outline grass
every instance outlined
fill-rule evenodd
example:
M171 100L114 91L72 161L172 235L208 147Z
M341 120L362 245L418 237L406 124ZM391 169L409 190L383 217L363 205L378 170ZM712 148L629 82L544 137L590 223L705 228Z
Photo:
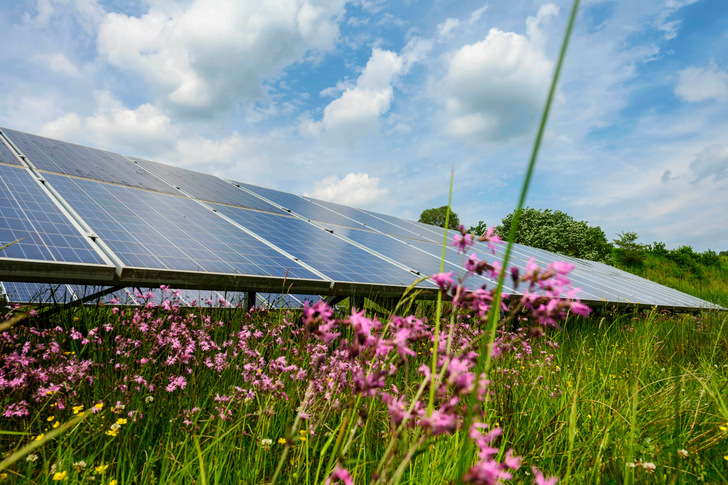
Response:
M398 431L386 404L376 396L353 392L352 374L327 367L314 353L321 346L304 330L300 314L258 311L248 314L208 310L179 310L178 315L160 308L112 313L110 308L84 307L54 317L55 329L35 332L29 319L3 333L2 356L3 377L9 380L13 352L39 359L23 369L28 380L45 368L62 389L34 399L43 383L3 390L2 409L23 398L32 402L27 416L1 417L2 454L8 457L61 423L77 420L70 428L1 471L9 483L51 483L65 471L64 483L167 483L268 483L278 471L275 483L322 483L338 467L346 468L356 484L375 481L377 468L400 473L398 483L440 483L457 479L457 460L464 436L462 430L436 435L416 426ZM728 417L724 395L728 395L728 323L725 314L706 314L699 317L628 313L597 318L568 318L562 330L551 330L538 338L501 329L498 339L508 351L492 361L493 396L482 421L504 432L494 443L501 459L509 448L523 457L521 467L513 473L515 483L531 483L533 466L568 483L692 483L700 478L709 484L728 481ZM417 367L430 365L432 354L426 341L413 342L417 354L399 364L382 389L396 388L411 397L420 383ZM170 365L175 339L182 348L196 339L195 352ZM73 332L84 327L99 328L99 341L83 344ZM165 335L143 328L158 322L178 329ZM223 349L240 351L216 368L213 361ZM170 381L184 375L186 387L170 390ZM70 369L86 359L93 362L86 372ZM353 363L329 353L326 358L338 365ZM100 411L74 414L74 405L93 410L98 404ZM654 472L642 465L654 462ZM146 384L135 384L136 375Z

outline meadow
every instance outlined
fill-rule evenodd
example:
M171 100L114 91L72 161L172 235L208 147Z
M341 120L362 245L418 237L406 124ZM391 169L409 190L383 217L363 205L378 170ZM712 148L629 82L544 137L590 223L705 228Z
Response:
M501 316L487 360L478 356L490 344L487 323L491 293L475 297L463 291L466 280L447 274L434 276L447 299L439 303L411 301L391 315L374 306L365 310L334 309L321 302L302 311L226 308L181 306L174 291L166 287L164 301L148 300L144 307L94 306L65 310L47 318L27 306L8 309L0 342L1 478L7 483L102 483L106 484L201 483L495 483L508 480L517 483L607 483L725 483L728 479L728 316L717 312L688 315L602 311L589 314L578 303L561 300L550 311L548 295L532 296L531 312L525 297ZM530 290L560 291L568 287L568 267L531 268L525 275L508 275ZM483 262L468 265L471 271L498 271Z

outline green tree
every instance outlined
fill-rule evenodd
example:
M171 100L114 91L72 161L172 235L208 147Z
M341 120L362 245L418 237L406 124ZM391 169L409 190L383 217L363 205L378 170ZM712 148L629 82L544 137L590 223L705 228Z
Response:
M601 228L589 226L586 221L577 221L564 212L547 209L543 210L527 207L522 210L518 233L514 242L525 245L550 251L569 256L596 261L608 262L611 256L612 247ZM504 239L508 238L515 213L515 211L503 218L500 225L496 226L495 232Z
M638 238L637 233L628 231L618 234L618 238L614 240L614 243L617 248L615 251L618 259L624 264L640 266L644 263L646 256L645 252L647 246L636 242ZM658 245L658 252L664 248L663 244L661 248Z
M476 226L472 226L466 231L470 234L472 234L478 236L485 235L488 229L488 227L484 220L483 222L482 219Z
M428 224L444 228L448 209L448 206L441 206L443 207L427 209L422 212L420 217L419 222ZM450 210L448 228L456 230L460 224L459 218L456 213Z

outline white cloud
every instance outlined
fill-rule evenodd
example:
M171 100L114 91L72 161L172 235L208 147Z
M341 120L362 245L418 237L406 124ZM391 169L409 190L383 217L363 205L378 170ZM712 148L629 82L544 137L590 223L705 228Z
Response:
M694 182L713 176L717 182L728 177L728 145L712 145L701 151L690 164L690 169L696 177Z
M728 99L728 72L722 70L713 64L705 68L689 67L679 72L678 76L678 80L674 91L677 96L687 101L697 102L709 99L714 99L718 101L723 101Z
M54 54L39 54L32 57L31 60L40 64L46 65L52 72L59 73L68 77L80 77L81 74L78 68L62 53L56 53Z
M327 177L314 184L313 192L304 192L304 196L325 200L356 207L363 207L374 203L387 196L388 190L379 187L379 179L360 172L356 173L351 172L342 179L340 179L336 176Z
M195 0L182 8L167 6L150 8L141 18L110 12L100 25L98 37L98 52L110 63L120 68L138 73L172 105L188 110L199 111L225 107L242 99L258 98L263 95L262 81L302 58L309 51L331 49L339 34L337 21L344 13L344 0L326 0L314 3L307 0L284 0L277 2L240 2L236 0Z
M135 109L128 109L107 91L96 91L94 95L97 105L94 115L82 119L76 112L67 114L43 125L40 131L41 135L59 139L70 140L95 146L104 146L124 153L149 151L152 146L158 152L171 146L179 135L179 131L172 127L170 118L153 105L143 104Z
M348 141L354 140L365 134L379 130L379 117L388 111L394 94L392 84L403 70L403 59L394 52L374 48L371 56L364 70L357 80L356 86L345 90L341 96L330 103L324 110L323 118L320 122L304 121L301 127L302 132L315 135L323 131L343 138Z
M460 26L460 20L453 18L447 18L446 20L437 26L437 32L438 36L441 40L446 39L452 36L453 32Z
M665 8L659 13L655 22L655 25L658 30L663 32L665 40L670 40L676 38L679 25L680 27L681 20L666 20L672 15L683 7L690 5L698 1L699 0L667 0L665 3Z
M545 56L542 47L545 38L540 26L543 21L557 14L558 9L550 3L541 7L536 17L529 17L527 21L528 37L512 32L505 32L493 27L484 40L464 46L450 57L447 73L442 82L444 89L447 120L446 131L452 135L481 141L504 140L527 133L534 127L545 99L553 69L552 64Z

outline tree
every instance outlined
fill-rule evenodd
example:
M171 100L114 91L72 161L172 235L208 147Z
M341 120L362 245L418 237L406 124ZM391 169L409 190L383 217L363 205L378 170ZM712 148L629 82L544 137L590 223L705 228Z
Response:
M646 258L645 251L647 246L636 242L638 238L637 233L628 231L618 234L619 238L614 240L614 243L617 248L617 256L620 261L625 264L634 265L638 266L643 264ZM661 249L658 246L658 253Z
M448 206L441 206L443 207L427 209L422 212L420 217L419 222L428 224L444 228L448 209ZM448 228L451 229L457 230L460 223L459 219L456 213L450 210Z
M466 231L470 234L472 234L478 236L485 235L488 229L488 227L484 220L483 222L482 219L476 226L472 226Z
M586 221L577 221L564 212L547 209L543 210L527 207L522 210L518 232L514 242L537 248L543 249L564 255L597 261L608 262L611 255L612 247L601 228L589 226ZM502 219L501 225L496 226L495 232L504 239L508 239L515 211Z

